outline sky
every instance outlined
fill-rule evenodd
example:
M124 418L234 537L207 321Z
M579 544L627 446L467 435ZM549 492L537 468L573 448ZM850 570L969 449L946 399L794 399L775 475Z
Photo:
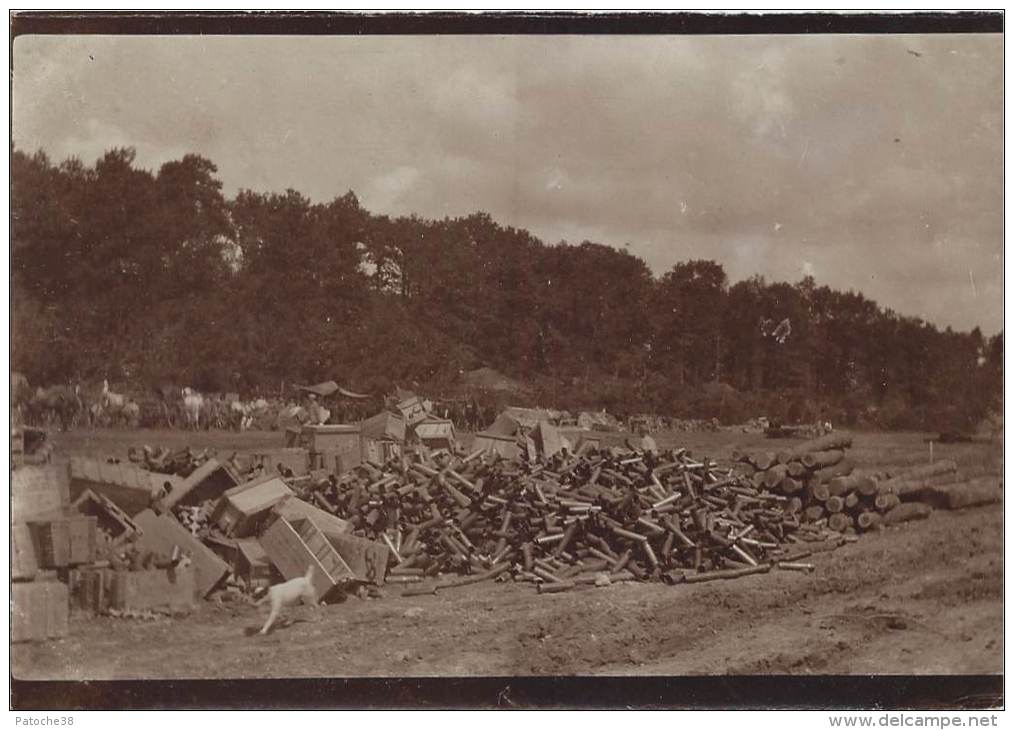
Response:
M192 151L213 160L228 196L244 188L262 192L294 189L321 203L352 190L373 213L443 218L485 211L500 223L528 229L548 244L589 240L629 249L660 275L680 261L699 258L721 262L733 283L758 273L771 281L795 282L808 275L833 288L858 291L897 312L963 331L978 326L989 336L1003 327L1003 36L993 35L620 36L481 36L203 37L18 36L13 47L13 141L27 153L42 147L55 161L75 156L89 165L113 146L133 146L140 166L152 169Z

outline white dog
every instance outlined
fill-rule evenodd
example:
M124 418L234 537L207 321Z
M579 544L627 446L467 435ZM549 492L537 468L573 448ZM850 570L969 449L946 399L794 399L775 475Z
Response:
M303 602L316 608L318 604L313 579L315 569L312 564L308 567L305 575L270 587L266 595L258 601L257 606L270 600L270 613L266 623L259 633L263 635L267 633L283 608L297 605Z

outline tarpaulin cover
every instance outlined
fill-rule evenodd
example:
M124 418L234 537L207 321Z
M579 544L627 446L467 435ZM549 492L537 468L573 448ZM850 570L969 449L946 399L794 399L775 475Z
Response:
M346 397L357 399L366 399L370 395L357 393L345 389L341 387L334 381L326 381L315 385L303 386L294 386L298 390L315 394L321 397L327 397L332 395L338 393Z

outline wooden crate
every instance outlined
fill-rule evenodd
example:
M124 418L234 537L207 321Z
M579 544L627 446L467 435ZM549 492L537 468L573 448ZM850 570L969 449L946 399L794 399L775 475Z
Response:
M96 557L97 517L81 516L47 521L29 522L38 563L42 568L58 568L92 562Z
M68 575L68 583L70 594L71 606L72 610L80 610L90 613L100 613L108 609L113 571L105 567L83 566L69 570Z
M23 581L35 579L38 568L31 532L27 524L15 523L11 529L11 578L15 581Z
M222 463L214 458L210 458L200 466L180 483L174 486L158 500L155 510L164 514L177 505L196 505L205 501L218 498L227 491L241 482L230 466Z
M251 587L267 586L271 585L273 573L272 563L260 543L254 539L242 539L237 541L237 557L234 565L236 574Z
M310 463L309 452L302 448L279 448L254 453L255 463L262 465L266 473L278 474L278 464L289 470L297 477L307 475L310 470Z
M75 456L71 458L68 469L70 480L70 499L77 500L87 489L105 496L123 510L127 515L132 517L149 506L152 500L162 489L165 475L160 475L147 471L136 465L123 463L111 464L100 459Z
M158 609L188 609L196 606L195 587L195 573L193 566L135 571L113 571L109 599L109 607L116 609L153 610Z
M302 427L300 434L300 445L312 452L338 451L342 452L355 450L359 448L360 436L360 427L356 425L306 425Z
M18 521L26 521L60 512L65 512L69 501L69 482L63 470L51 467L27 466L14 470L11 476L11 517Z
M290 521L280 517L263 534L260 539L261 545L275 567L286 580L305 575L308 566L312 564L316 569L313 579L317 601L322 600L341 582L355 579L355 575L312 520L304 518Z
M109 546L114 546L138 534L140 530L132 519L112 501L102 495L86 489L77 499L71 507L77 512L95 519L97 527L96 541L100 543L102 548Z
M69 593L67 585L58 581L36 581L32 582L11 584L11 641L16 642L49 639L66 636L68 632L69 604Z
M196 570L196 586L201 596L205 596L217 586L229 571L228 565L223 561L209 548L197 539L171 515L157 515L151 510L146 510L134 518L142 533L137 542L139 548L167 556L171 555L173 548L177 546L190 555Z

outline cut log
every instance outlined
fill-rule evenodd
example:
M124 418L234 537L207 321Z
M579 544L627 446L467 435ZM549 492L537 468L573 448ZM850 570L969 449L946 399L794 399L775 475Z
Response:
M850 475L854 469L854 463L850 460L846 458L831 466L825 467L813 472L810 479L815 480L821 483L827 483L835 477Z
M906 501L913 497L917 498L919 502L927 504L937 509L956 510L1002 502L1003 494L999 477L984 477L965 482L946 485L935 485L927 487L919 492L905 496Z
M891 493L879 494L875 499L875 506L879 512L886 512L897 506L900 502L900 498L895 494Z
M849 448L852 443L851 437L841 434L832 433L804 442L789 450L778 454L778 461L783 464L794 459L800 459L810 453L834 450L843 450Z
M781 492L786 495L792 495L800 492L803 488L803 484L800 480L792 478L791 476L787 476L782 481L779 486Z
M787 472L787 468L783 463L770 467L765 473L764 480L764 485L770 488L774 488L778 485L788 476Z
M929 505L917 502L899 504L884 515L883 522L886 525L895 525L903 522L927 518L933 510Z
M873 529L880 525L883 519L881 515L875 512L863 512L858 515L856 520L858 528L865 531Z
M829 515L828 520L828 528L837 532L845 532L848 528L852 526L852 520L850 516L842 512L838 512Z
M807 468L801 461L791 461L786 465L789 476L794 477L799 477L804 476L807 472Z
M840 462L844 457L844 451L836 449L831 450L819 451L804 454L801 458L801 463L806 467L810 469L818 469L832 466Z

